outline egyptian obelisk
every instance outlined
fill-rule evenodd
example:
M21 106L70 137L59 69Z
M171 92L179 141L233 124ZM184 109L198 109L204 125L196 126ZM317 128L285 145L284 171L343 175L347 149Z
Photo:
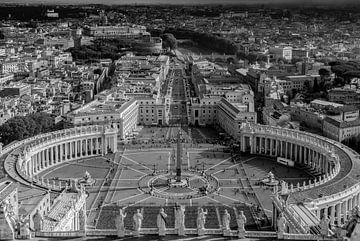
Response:
M182 148L181 137L181 133L179 129L177 140L177 148L176 171L176 179L175 177L176 182L181 182L181 174L182 156Z

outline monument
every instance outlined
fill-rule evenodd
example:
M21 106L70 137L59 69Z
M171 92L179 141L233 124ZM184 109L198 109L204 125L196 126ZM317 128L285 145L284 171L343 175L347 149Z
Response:
M231 236L230 227L230 223L231 217L227 209L225 209L222 219L223 236Z
M167 215L164 210L163 208L160 208L159 214L157 216L157 222L158 232L159 236L165 236L166 234L166 226L167 222L166 221Z
M175 230L179 236L184 236L185 234L185 206L181 205L175 207Z
M177 137L177 147L176 151L175 168L175 177L173 178L168 179L168 183L170 188L187 187L188 185L188 179L186 178L182 178L182 167L181 169L182 161L182 154L183 152L181 140L181 133L179 130Z
M208 213L208 210L204 211L204 209L199 207L198 209L197 224L197 228L198 234L199 236L204 235L205 227L206 217Z
M181 182L181 174L182 156L182 150L181 137L181 133L179 130L177 138L177 147L176 164L176 177L175 179L177 183Z
M245 225L247 221L246 217L243 212L241 210L239 214L237 210L234 206L233 210L234 209L235 214L238 227L238 238L244 238L245 236Z
M137 209L137 212L133 215L134 227L134 236L140 236L140 232L142 224L143 218L143 210Z
M1 203L0 204L0 234L1 240L13 240L14 238L14 230L11 224L11 221L8 219L5 205L7 205L3 202Z
M124 220L127 215L127 213L124 213L124 208L120 208L119 213L117 215L116 221L117 233L117 237L124 237L125 235L125 233Z

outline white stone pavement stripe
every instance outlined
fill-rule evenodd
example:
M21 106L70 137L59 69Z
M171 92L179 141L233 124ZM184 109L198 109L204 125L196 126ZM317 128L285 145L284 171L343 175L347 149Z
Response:
M261 189L261 187L260 186L252 187L244 187L236 186L232 187L230 186L226 187L223 186L219 188L222 189L228 189L232 188L237 189L252 189L250 188L255 189Z
M152 198L152 196L148 196L150 197L145 198L134 203L128 206L130 207L135 205L141 202L143 202L151 198Z
M205 170L205 172L211 170L209 169L213 169L215 167L220 165L225 162L230 160L231 158L232 157L228 158L212 166Z
M207 198L214 201L218 203L220 203L225 206L230 207L229 205L222 203L222 202L212 198L208 196L205 197Z
M145 168L151 171L153 171L153 170L146 166L133 160L132 159L127 157L123 155L119 155L122 157L134 163L144 167Z
M218 194L218 196L222 196L222 197L226 198L235 202L241 202L250 206L253 204L249 203L243 201L237 200L221 194ZM273 212L267 209L262 209L265 211L271 212L271 213Z
M171 164L171 154L172 153L168 152L169 156L168 161L168 169L170 172Z
M149 151L148 150L144 150L144 151L128 152L127 151L126 155L131 155L142 154L146 153L145 154ZM170 152L160 151L152 151L149 153L156 153L165 154Z
M141 171L135 169L128 166L126 167L129 168L131 170L135 171L144 175L146 175L148 174Z
M119 203L124 201L130 199L143 195L147 195L143 193L142 193L132 196L127 197L122 199L113 201L107 204L102 205L104 206L108 206L112 204L116 203L120 202Z

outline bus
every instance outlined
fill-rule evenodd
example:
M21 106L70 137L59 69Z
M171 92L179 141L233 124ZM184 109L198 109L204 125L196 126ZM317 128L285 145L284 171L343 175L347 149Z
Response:
M294 161L290 160L285 158L277 157L277 163L279 163L287 166L294 167L295 164Z

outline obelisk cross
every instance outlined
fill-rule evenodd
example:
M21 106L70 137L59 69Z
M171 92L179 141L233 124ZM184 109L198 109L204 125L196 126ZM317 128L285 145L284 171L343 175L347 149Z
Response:
M181 182L181 174L182 156L182 150L181 137L181 133L179 130L177 140L177 148L176 171L176 182Z

